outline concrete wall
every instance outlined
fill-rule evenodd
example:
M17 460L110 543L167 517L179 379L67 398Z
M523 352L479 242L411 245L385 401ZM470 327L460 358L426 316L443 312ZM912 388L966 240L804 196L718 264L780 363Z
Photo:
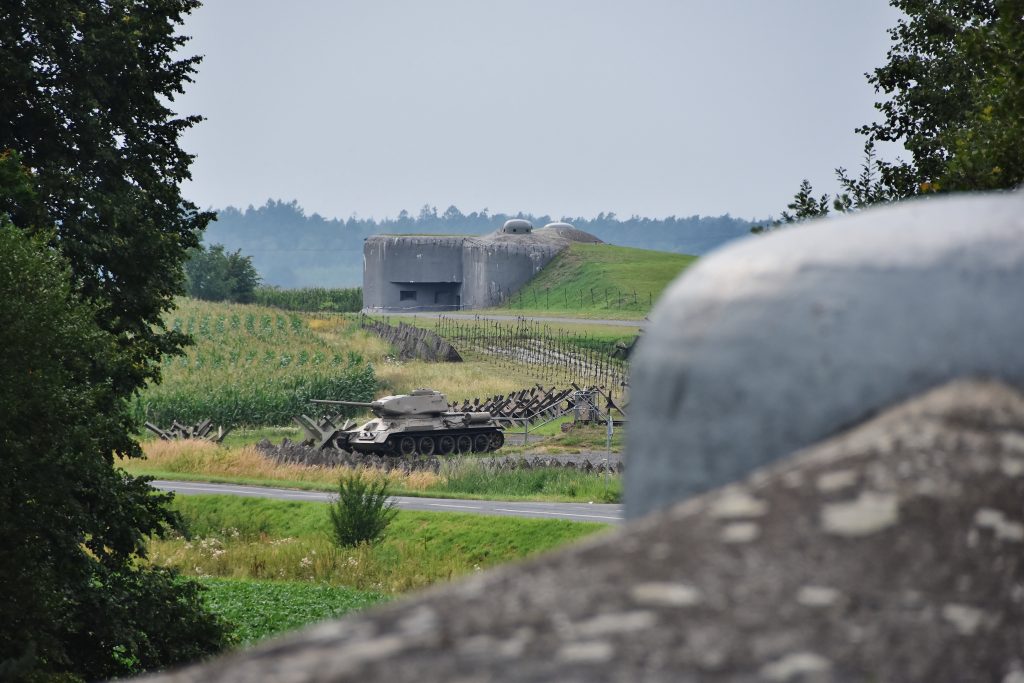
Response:
M500 304L511 293L521 288L553 258L564 245L556 246L539 244L524 235L500 240L467 240L463 254L464 276L462 292L464 306L468 308L481 308Z
M450 310L457 306L464 308L480 308L497 305L523 286L557 254L574 240L555 230L541 229L525 234L495 233L480 237L399 236L384 235L368 237L364 245L363 308L373 310L385 309ZM402 299L403 292L416 292L415 299ZM574 231L593 240L592 236Z
M463 278L463 237L387 236L372 236L364 242L363 299L364 308L379 308L398 309L405 308L449 310L455 306ZM402 291L416 291L416 300L401 300Z

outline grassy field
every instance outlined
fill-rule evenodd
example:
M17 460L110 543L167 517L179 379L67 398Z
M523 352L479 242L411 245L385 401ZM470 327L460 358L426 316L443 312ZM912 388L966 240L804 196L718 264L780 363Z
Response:
M529 370L512 375L490 359L475 356L462 363L430 363L423 361L399 361L392 357L387 357L374 366L381 386L381 392L390 394L405 393L416 387L426 387L434 389L446 395L450 401L478 398L510 393L542 381L542 376Z
M509 334L509 330L520 330L537 338L561 338L571 345L607 352L618 343L630 343L642 329L639 325L632 327L595 323L550 323L543 321L520 323L513 321L502 321L466 319L452 319L439 325L437 315L420 315L416 316L389 316L385 319L394 324L403 323L441 333L445 336L452 336L457 341L459 337L485 337ZM474 363L486 361L486 357L467 349L460 348L460 352ZM457 329L457 335L446 334L453 327ZM504 310L492 312L510 313Z
M425 471L406 473L396 470L385 473L376 469L360 469L362 475L374 481L386 479L393 494L403 495L504 500L538 500L576 502L618 502L621 498L622 483L620 475L609 477L566 469L519 470L496 472L482 466L476 457L452 458L437 474ZM294 464L277 465L251 446L228 448L201 441L168 442L149 440L143 444L147 459L123 461L121 465L129 472L163 479L226 482L328 491L335 490L340 476L347 468L308 467ZM571 444L561 452L566 452L580 435L568 433L555 438ZM592 428L595 441L598 433L604 435L603 429Z
M326 504L217 496L177 497L172 505L186 521L188 536L150 540L148 562L174 568L200 581L205 588L204 599L209 608L235 627L236 642L241 645L389 600L390 596L543 552L606 529L605 525L546 520L485 517L465 514L400 512L389 528L385 538L379 545L340 550L331 540Z
M394 324L401 322L436 332L455 346L465 361L464 365L487 367L492 377L528 378L544 386L566 387L574 383L584 386L602 386L612 388L619 400L626 373L625 362L615 356L619 346L630 346L642 328L596 323L553 323L542 319L492 320L435 316L389 317L384 319Z
M576 317L617 318L626 319L643 318L667 285L698 257L693 256L600 244L573 244L559 255L519 292L514 295L500 310L533 315L571 315Z
M149 545L149 563L175 568L190 576L254 580L279 580L343 586L380 594L400 593L529 556L607 529L606 525L551 520L444 513L399 512L379 545L342 549L332 543L326 504L223 496L176 496L173 505L187 521L189 536L154 540Z

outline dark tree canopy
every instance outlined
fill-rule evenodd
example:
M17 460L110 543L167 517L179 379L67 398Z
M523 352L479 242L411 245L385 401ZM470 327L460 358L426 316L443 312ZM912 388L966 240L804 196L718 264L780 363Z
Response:
M96 325L97 305L80 301L73 290L71 272L62 256L40 238L31 238L0 215L0 291L6 292L0 306L0 348L4 348L4 362L0 364L0 437L3 473L0 477L0 603L0 680L17 680L66 673L94 680L190 660L219 650L225 641L223 627L203 610L196 587L167 572L138 565L147 534L161 533L177 520L166 508L167 494L155 495L145 479L132 478L113 466L112 447L130 427L124 400L107 380L122 351L115 337Z
M197 59L175 59L172 53L186 41L174 34L183 14L198 5L192 0L5 0L0 6L0 293L0 548L0 680L99 680L190 660L224 647L225 629L202 608L198 585L144 563L145 541L178 521L165 505L170 498L114 466L116 457L139 455L127 399L149 379L157 377L161 353L177 350L186 338L162 329L160 318L182 286L182 264L209 218L180 197L179 183L187 177L190 159L178 146L178 135L198 119L176 117L167 106L193 73Z
M181 270L187 248L198 245L199 235L211 217L183 199L178 185L189 177L190 156L177 145L180 134L199 120L196 116L178 117L169 107L195 72L199 57L179 58L174 54L188 39L175 33L184 15L199 5L198 0L108 0L6 0L0 9L0 150L16 150L21 156L46 217L35 227L57 226L52 241L69 261L78 290L86 299L104 304L97 313L100 326L116 334L126 352L111 377L121 391L132 392L158 372L153 360L182 346L184 337L161 329L159 318L181 286Z

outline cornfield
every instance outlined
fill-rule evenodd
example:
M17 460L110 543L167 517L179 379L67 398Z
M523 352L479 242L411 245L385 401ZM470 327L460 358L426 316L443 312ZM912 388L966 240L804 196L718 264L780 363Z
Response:
M252 305L229 305L183 300L167 322L168 327L191 335L195 342L184 356L163 359L163 383L146 389L136 400L136 416L158 424L168 424L175 419L189 424L208 417L221 426L254 426L287 424L297 414L317 415L324 410L309 402L313 397L362 401L372 400L378 385L372 366L345 341L360 333L357 324L341 317L332 318L330 335L314 331L305 316Z
M274 287L259 287L254 292L254 302L260 305L271 306L290 311L323 312L343 313L360 311L362 307L362 288L332 289L318 287L295 289L281 289Z

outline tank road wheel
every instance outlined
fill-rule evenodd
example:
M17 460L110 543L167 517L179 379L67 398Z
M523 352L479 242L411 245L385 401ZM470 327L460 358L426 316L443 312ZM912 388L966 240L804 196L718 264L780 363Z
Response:
M443 435L437 439L437 452L441 455L450 455L455 449L456 445L455 438L449 435Z
M487 434L478 434L474 437L473 444L473 448L474 452L484 452L488 450L489 438Z
M400 438L398 445L399 452L403 456L410 456L416 451L416 440L410 436L405 436Z
M461 454L472 452L473 440L471 436L464 434L457 437L457 452Z
M419 454L423 456L431 456L435 450L435 442L433 437L428 436L420 437L418 444L419 450Z
M503 446L504 442L504 436L502 432L497 431L489 435L489 450L494 451L499 449Z

